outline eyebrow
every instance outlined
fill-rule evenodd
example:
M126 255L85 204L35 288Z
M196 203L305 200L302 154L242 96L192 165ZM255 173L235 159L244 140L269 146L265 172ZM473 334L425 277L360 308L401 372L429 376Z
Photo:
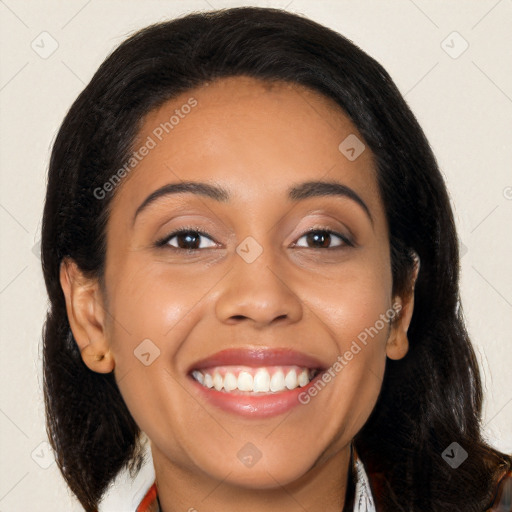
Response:
M287 193L288 199L295 202L314 197L329 196L336 196L348 198L358 204L366 214L373 225L373 218L367 205L357 193L349 187L340 183L333 181L309 181L290 187ZM139 206L136 210L132 222L132 228L138 215L151 204L162 197L175 194L190 193L203 196L221 202L225 203L229 202L230 196L229 191L220 186L204 182L190 182L172 183L168 184L152 192Z

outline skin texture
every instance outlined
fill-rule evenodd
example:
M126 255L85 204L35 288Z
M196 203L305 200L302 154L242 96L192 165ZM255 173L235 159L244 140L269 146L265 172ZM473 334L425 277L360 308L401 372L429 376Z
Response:
M378 190L372 153L368 148L352 162L337 147L351 133L363 140L352 123L330 99L296 85L278 83L271 86L244 76L219 80L168 101L145 118L135 149L192 96L198 104L146 155L116 191L107 228L107 252L104 291L95 279L86 279L71 260L61 265L61 283L65 294L70 324L85 363L96 372L114 371L119 387L133 417L150 439L162 512L182 511L194 507L199 511L341 511L344 501L351 440L368 419L380 391L387 357L400 360L408 352L407 330L412 313L414 295L393 298L387 222ZM379 330L331 382L306 405L299 405L287 413L264 419L246 418L214 407L200 396L186 372L192 364L223 349L243 347L291 348L319 359L327 368L346 352L360 333L372 326L396 302L402 307L398 320ZM148 195L165 184L197 180L223 186L232 196L227 203L189 193L162 197L140 212L133 224L135 211ZM317 180L340 182L355 191L368 206L372 220L354 200L338 196L311 197L294 203L286 197L289 186ZM155 246L156 241L178 229L193 225L209 235L199 239L195 252ZM354 244L330 249L307 239L304 233L313 228L329 229L352 238ZM133 353L144 339L150 339L161 353L149 366L144 365ZM264 251L250 264L235 249L249 235ZM249 442L261 452L261 458L252 468L243 465L236 454ZM344 242L331 234L331 247ZM178 245L176 236L168 244Z

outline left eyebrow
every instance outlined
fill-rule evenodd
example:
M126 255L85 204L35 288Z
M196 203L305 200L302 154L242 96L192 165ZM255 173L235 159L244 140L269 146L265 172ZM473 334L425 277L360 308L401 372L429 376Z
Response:
M355 202L361 207L368 217L373 227L373 218L367 205L355 191L349 187L340 183L333 181L310 181L291 187L288 191L288 196L290 200L295 201L303 200L308 198L322 196L339 196L348 198Z
M367 205L355 191L349 187L340 183L332 181L309 181L290 187L287 192L288 199L295 202L314 197L327 196L338 196L350 199L358 204L366 214L373 225L373 218ZM152 192L139 206L136 210L132 222L132 228L138 215L152 203L162 197L175 194L191 193L197 195L201 195L215 200L219 202L229 202L231 196L228 190L219 186L204 182L190 182L172 183L168 184Z

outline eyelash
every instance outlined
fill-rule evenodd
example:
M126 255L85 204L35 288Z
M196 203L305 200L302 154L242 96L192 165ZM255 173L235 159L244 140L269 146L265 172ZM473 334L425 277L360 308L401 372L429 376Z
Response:
M191 227L184 227L172 232L159 240L155 244L156 247L162 248L166 248L177 251L195 252L204 249L183 249L168 245L169 241L175 237L180 235L193 233L208 238L213 242L212 237L207 233L199 229L200 228L189 226ZM354 247L353 241L348 237L332 230L328 228L316 227L305 232L300 236L298 240L310 234L319 233L325 233L336 236L341 240L341 244L333 247L323 248L318 247L314 248L299 246L299 248L318 250L337 250L349 247Z

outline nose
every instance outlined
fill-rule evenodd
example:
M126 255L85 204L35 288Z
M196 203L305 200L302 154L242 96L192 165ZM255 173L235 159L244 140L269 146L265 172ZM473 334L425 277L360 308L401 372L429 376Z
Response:
M274 264L270 256L270 251L266 250L252 263L248 263L236 253L234 257L233 266L226 277L222 282L223 287L217 298L215 309L217 317L222 323L233 324L246 321L252 323L253 327L261 329L271 324L299 322L303 315L303 304L293 290L293 284L286 282L286 277L280 267Z

